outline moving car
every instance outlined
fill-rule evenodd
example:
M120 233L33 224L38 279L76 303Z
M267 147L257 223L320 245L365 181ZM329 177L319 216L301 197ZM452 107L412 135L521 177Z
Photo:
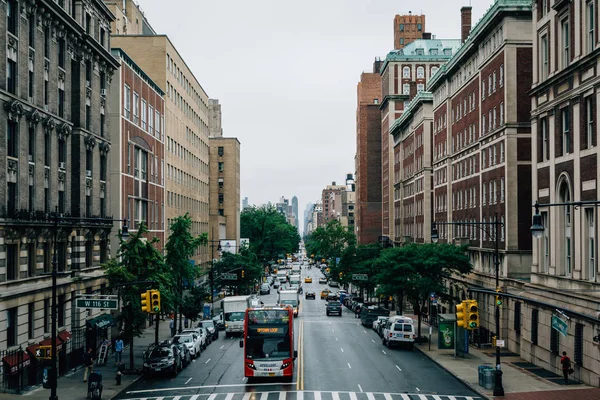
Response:
M311 299L315 300L316 299L316 295L315 292L309 291L310 292L306 292L305 297L305 299Z
M331 291L327 289L323 289L325 290L321 291L320 297L322 300L326 299L328 295L330 292Z
M312 283L312 277L305 277L304 282L307 283Z
M339 283L335 281L331 280L328 283L330 287L339 287Z
M332 301L327 303L326 310L326 315L328 316L332 314L336 314L340 316L341 318L342 314L342 306L340 302L334 301Z
M266 294L270 294L270 285L267 283L263 283L260 288L260 294L262 295Z
M318 282L320 283L318 284L327 284L327 279L325 278L320 278Z
M326 299L328 302L331 301L338 301L339 299L339 295L336 293L331 292L327 295Z
M182 369L182 360L180 352L177 346L173 344L164 344L153 347L143 365L143 371L144 375L149 375L169 373L174 377L177 375L178 371Z
M412 350L416 336L416 332L412 318L403 316L394 316L389 318L383 330L382 343L388 347L406 345Z

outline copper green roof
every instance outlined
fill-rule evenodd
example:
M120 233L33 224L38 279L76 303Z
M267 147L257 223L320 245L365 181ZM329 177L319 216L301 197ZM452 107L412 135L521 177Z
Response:
M414 111L420 106L424 103L429 102L433 102L433 94L430 92L423 91L418 93L409 103L403 112L400 118L396 119L392 125L389 129L390 134L394 135L394 131L396 131L402 128L402 126L409 122L413 115Z
M469 36L465 42L451 59L439 69L437 73L430 79L427 85L427 90L432 91L446 73L459 66L462 58L471 51L476 51L482 35L486 34L488 29L491 29L493 26L492 22L503 14L519 14L528 15L531 19L532 11L532 0L495 0L495 2L491 5L483 16L475 25L470 32Z
M423 61L427 62L434 61L439 61L446 62L457 52L460 47L460 39L417 39L407 45L402 49L392 51L388 53L382 67L381 72L383 74L389 62L400 61Z

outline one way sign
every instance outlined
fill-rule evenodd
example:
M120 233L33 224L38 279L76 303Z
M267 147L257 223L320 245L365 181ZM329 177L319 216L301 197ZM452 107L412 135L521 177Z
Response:
M36 350L36 355L35 353L36 358L51 358L51 346L41 346L37 349Z

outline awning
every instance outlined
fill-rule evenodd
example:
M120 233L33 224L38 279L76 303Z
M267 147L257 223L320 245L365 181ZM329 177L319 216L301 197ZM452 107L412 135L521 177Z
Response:
M39 346L38 344L35 344L28 346L26 349L29 354L35 358L36 352L39 348Z
M63 343L57 336L56 339L56 346L57 352L59 352L63 350ZM52 342L51 338L49 338L44 340L39 343L40 346L51 346Z
M6 356L1 359L8 367L10 374L16 374L19 370L28 366L31 364L31 359L27 352L21 351L17 351L14 353ZM20 360L20 365L18 364Z
M58 333L57 337L61 339L64 342L66 342L71 339L72 336L70 332L68 331L63 331L59 333Z
M91 327L95 327L99 329L105 328L113 324L114 322L114 318L109 314L103 314L99 316L89 320L85 323Z

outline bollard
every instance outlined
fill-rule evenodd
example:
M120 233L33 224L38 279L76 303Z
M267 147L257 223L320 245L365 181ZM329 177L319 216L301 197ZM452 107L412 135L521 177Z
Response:
M116 385L121 385L122 375L121 371L117 371L115 378L116 382Z

